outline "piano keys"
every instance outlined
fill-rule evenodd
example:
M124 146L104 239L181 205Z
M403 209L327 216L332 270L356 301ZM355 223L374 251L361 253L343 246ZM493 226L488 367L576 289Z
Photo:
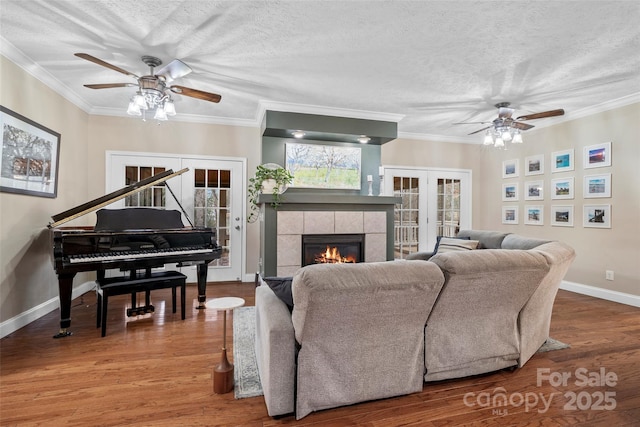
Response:
M207 265L221 256L221 249L217 243L214 229L190 226L185 228L179 211L150 208L99 209L152 185L159 185L172 177L184 173L187 169L176 172L167 171L52 217L54 222L48 225L52 232L54 268L58 276L60 307L60 329L54 339L71 335L68 329L71 323L71 296L74 276L79 272L96 271L99 277L104 275L107 269L119 269L125 271L145 270L149 273L152 268L161 267L166 264L176 264L180 266L197 265L197 272L199 308L203 308L206 297ZM95 227L57 227L61 224L98 209Z

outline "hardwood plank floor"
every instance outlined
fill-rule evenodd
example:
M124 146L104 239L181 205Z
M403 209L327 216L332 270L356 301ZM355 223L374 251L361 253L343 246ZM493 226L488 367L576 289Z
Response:
M339 426L455 426L465 425L500 426L515 425L532 426L640 426L640 309L563 291L559 292L554 309L550 336L572 345L570 349L537 354L521 369L425 385L420 393L317 412L297 421L291 416L278 419L269 418L262 397L235 400L232 393L218 395L213 393L212 371L219 358L222 341L222 316L214 310L195 310L196 286L187 286L187 320L180 320L180 312L171 314L170 289L152 292L152 300L157 310L154 314L127 319L125 311L130 303L128 295L109 299L107 336L102 339L96 326L96 298L92 291L73 301L71 338L51 339L58 329L59 315L57 310L2 339L0 345L0 425L5 426L65 425L72 426L267 426L290 425ZM207 289L207 297L236 296L244 298L249 306L254 304L254 283L210 283ZM579 368L586 377L600 375L602 369L617 376L616 385L582 385ZM571 375L564 384L545 380L538 386L538 376L544 369L550 377ZM492 397L502 390L507 398L506 406L491 405ZM232 321L227 321L228 333L232 332ZM233 355L229 337L229 358Z

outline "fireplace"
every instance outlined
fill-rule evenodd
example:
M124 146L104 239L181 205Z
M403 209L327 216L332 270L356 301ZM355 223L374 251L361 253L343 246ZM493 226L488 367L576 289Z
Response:
M320 263L356 263L364 261L364 250L365 234L307 234L302 236L302 255L301 266Z

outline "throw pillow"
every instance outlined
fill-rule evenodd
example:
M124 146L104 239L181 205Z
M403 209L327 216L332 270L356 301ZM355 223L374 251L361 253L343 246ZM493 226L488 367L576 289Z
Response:
M442 238L439 245L438 252L439 253L458 251L462 251L471 250L477 249L479 242L478 240L470 240L450 238Z
M444 238L457 239L466 240L470 240L470 237L451 237L437 236L437 240L433 251L432 256L436 254L438 251L439 246L442 239Z
M292 311L294 303L293 304L292 289L292 277L265 277L263 279L272 290L278 298L286 304L290 311Z

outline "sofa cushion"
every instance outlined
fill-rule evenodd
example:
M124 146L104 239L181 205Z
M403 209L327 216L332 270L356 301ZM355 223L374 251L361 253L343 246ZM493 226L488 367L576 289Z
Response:
M292 277L266 277L262 279L270 287L276 296L286 304L290 311L292 311L294 305L293 301L292 292Z
M437 253L440 243L443 238L452 238L459 239L470 240L470 237L451 237L441 236L437 236L436 245L435 243L434 249L431 255L433 256L434 255Z
M464 237L469 238L473 240L479 240L479 244L478 249L501 249L503 241L507 235L511 234L507 232L492 231L486 230L460 230L456 236L460 238Z
M452 238L442 238L439 242L437 253L442 253L456 251L465 251L470 250L477 249L479 242L478 240L471 240Z

